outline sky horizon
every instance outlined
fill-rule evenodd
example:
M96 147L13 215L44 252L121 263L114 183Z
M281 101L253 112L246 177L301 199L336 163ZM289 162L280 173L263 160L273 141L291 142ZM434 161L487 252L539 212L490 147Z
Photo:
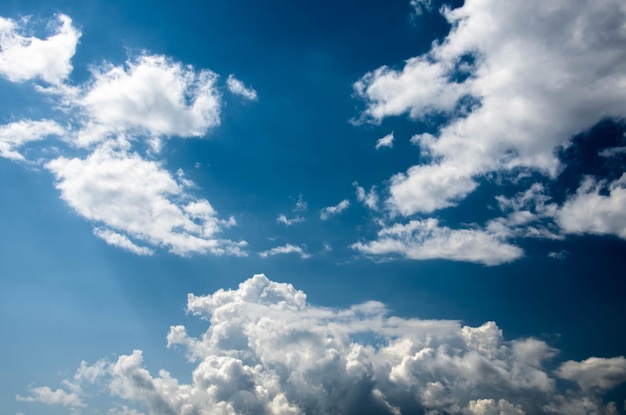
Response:
M57 2L27 1L0 4L0 175L2 182L0 257L0 328L6 335L0 407L12 414L229 414L233 413L626 414L626 335L623 330L626 259L626 6L619 1L512 1L352 0L305 5L285 0L216 2Z

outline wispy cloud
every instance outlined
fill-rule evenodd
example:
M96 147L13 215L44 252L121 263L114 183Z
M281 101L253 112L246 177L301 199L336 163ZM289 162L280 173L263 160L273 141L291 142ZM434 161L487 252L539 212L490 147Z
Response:
M239 95L248 100L255 101L257 100L257 92L253 88L247 87L239 80L232 74L230 74L227 79L227 86L230 92L234 94Z
M2 157L16 161L25 161L24 157L18 150L24 145L28 143L43 140L51 136L63 136L65 133L65 129L55 122L50 120L42 120L38 121L28 120L23 120L0 126L0 157Z
M310 254L304 251L301 247L290 244L285 244L285 245L272 248L268 250L260 252L259 254L262 258L266 258L270 256L280 255L285 254L290 254L294 253L299 255L303 259L310 258Z
M295 212L303 212L308 210L308 206L307 202L303 200L303 196L301 193L298 197L295 208L292 210Z
M296 223L300 223L304 221L305 220L303 217L297 216L293 218L287 218L286 215L281 213L282 214L279 214L276 220L277 223L283 224L286 226L290 226Z
M369 192L366 192L363 187L359 186L358 182L354 181L353 185L355 189L357 200L362 203L367 207L372 210L378 210L378 204L379 200L378 196L376 192L376 187L374 186L371 187Z
M389 148L393 147L394 138L394 134L393 132L377 140L375 148L378 150L379 149L383 147L385 147Z
M327 220L331 217L336 215L342 212L347 209L350 205L349 200L345 199L336 205L323 208L320 212L320 219Z

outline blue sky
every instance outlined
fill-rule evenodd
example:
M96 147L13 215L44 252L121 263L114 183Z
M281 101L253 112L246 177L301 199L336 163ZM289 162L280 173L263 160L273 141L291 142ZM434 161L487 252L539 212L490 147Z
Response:
M0 4L0 326L5 344L0 355L0 408L8 414L150 414L305 413L614 414L626 411L626 335L623 330L626 254L626 48L626 6L619 0L588 1L355 1L306 3L283 0L258 1L219 2L9 1Z

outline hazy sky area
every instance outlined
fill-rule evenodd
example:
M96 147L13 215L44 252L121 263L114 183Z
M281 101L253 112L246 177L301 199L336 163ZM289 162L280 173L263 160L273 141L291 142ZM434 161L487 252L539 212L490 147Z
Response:
M482 415L559 414L626 415L626 3L622 0L465 0L221 1L7 0L0 3L0 329L0 413L12 415L441 414Z

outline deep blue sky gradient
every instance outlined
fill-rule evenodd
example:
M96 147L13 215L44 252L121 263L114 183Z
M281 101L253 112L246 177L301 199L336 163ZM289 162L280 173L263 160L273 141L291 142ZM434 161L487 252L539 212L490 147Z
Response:
M421 160L420 150L408 142L413 133L435 129L436 121L411 121L402 116L384 120L381 125L354 126L350 122L364 107L352 94L352 84L365 73L384 64L400 68L406 58L428 51L431 42L444 36L450 28L436 12L429 18L411 17L409 2L372 0L303 2L283 0L255 1L132 1L51 2L10 0L0 3L1 16L33 15L44 18L60 11L70 16L83 33L73 64L72 82L86 81L90 64L106 60L119 65L131 54L145 49L225 76L232 73L259 92L259 102L245 102L225 94L221 125L211 130L207 139L172 139L166 143L167 170L183 169L222 216L234 215L239 225L227 234L232 240L245 239L256 252L289 242L304 245L314 257L304 260L292 255L262 258L254 254L244 258L209 256L178 257L161 250L153 257L140 257L110 246L93 236L91 223L73 213L53 186L54 178L48 171L34 169L0 158L0 331L4 340L0 360L0 408L11 414L25 407L14 399L28 385L52 384L81 363L141 348L149 368L167 367L184 382L186 363L178 352L165 349L165 337L170 325L183 323L199 332L203 324L184 314L187 293L208 294L220 288L232 288L255 273L264 273L272 280L292 283L316 305L343 307L369 300L383 301L397 316L458 320L474 326L494 319L507 338L538 336L562 351L557 360L624 355L626 336L622 326L626 310L626 243L616 237L568 236L564 241L516 240L526 253L522 259L495 267L443 260L378 262L358 256L348 245L376 234L370 212L354 200L353 180L368 189ZM574 191L585 173L616 179L624 168L624 158L611 164L595 155L601 146L616 145L626 129L623 124L607 122L579 137L562 155L568 166L553 185L553 194L563 198ZM50 111L27 85L0 80L0 122L5 123L25 115L36 118ZM443 223L467 223L492 218L499 186L487 180L456 209L444 209L436 214ZM321 223L318 210L350 197L353 203L348 212ZM307 221L288 228L275 223L280 212L288 216L305 215ZM375 150L376 140L394 130L395 148ZM308 203L308 212L292 212L299 195ZM568 251L563 261L547 257L548 252ZM333 244L332 253L322 253L324 240ZM623 401L623 388L614 393Z

